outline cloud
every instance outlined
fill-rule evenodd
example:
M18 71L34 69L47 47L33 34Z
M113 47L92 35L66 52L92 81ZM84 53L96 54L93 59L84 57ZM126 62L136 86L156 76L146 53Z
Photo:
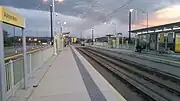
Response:
M64 0L63 4L60 4L56 3L56 11L62 14L77 16L86 13L89 9L95 3L96 3L91 12L95 12L99 10L100 10L105 16L107 12L111 12L127 2L128 0ZM172 1L174 1L173 3L180 2L177 0L139 0L133 0L132 2L123 8L121 9L115 14L112 16L120 20L124 23L128 23L126 22L128 21L121 18L127 17L128 9L133 8L138 9L142 9L148 11L152 10L150 9L158 8L163 6L168 5L172 3ZM50 1L45 3L41 2L44 0L1 0L0 4L12 6L17 8L34 9L45 10L47 11L49 7L49 4L51 4L51 0L47 0ZM97 14L90 14L87 16L91 17L98 16ZM98 1L97 3L95 2Z
M151 15L148 19L149 21L148 20L149 24L149 27L154 26L166 24L170 23L179 22L180 20L180 13L179 8L180 10L180 5L176 5L178 4L174 5L171 5L165 8L159 10L152 14ZM139 28L146 27L147 25L147 19L138 21L137 22L134 26L134 29Z
M126 2L130 0L98 0L97 4L95 0L64 0L64 4L57 4L56 2L56 12L59 12L59 16L57 17L57 21L62 21L60 22L66 21L68 25L64 25L72 34L74 36L79 36L82 31L86 37L91 35L91 28L94 27L95 29L95 36L103 36L107 34L108 33L112 32L112 25L104 25L103 22L108 21L106 22L111 22L115 21L116 25L117 32L122 32L124 36L128 36L128 13L130 8L151 12L153 13L149 15L150 19L151 17L150 22L156 22L158 15L155 11L161 9L165 8L170 5L180 3L180 1L178 0L134 0L130 3L117 11L116 13L112 14L112 16L106 16L110 13L126 3ZM42 0L1 0L0 4L5 5L11 6L9 8L23 15L27 20L27 28L26 30L29 36L30 35L35 36L36 34L41 32L42 34L41 35L46 32L46 35L49 35L49 27L50 23L49 18L49 6L50 2L42 3ZM139 24L146 25L146 15L141 12L136 12L138 13L133 12L133 18L132 16L133 23L137 23L138 22ZM95 3L95 5L92 9L92 5ZM61 28L57 27L58 31ZM56 26L60 26L57 23ZM159 15L159 17L161 16L163 15ZM160 17L158 20L160 21ZM141 26L139 27L143 27L145 26Z
M64 31L70 31L72 36L80 37L80 33L83 32L85 37L90 35L91 33L91 28L94 27L95 31L95 37L103 36L107 34L108 33L112 33L113 27L113 25L109 24L110 25L106 25L102 22L98 22L94 21L93 20L92 18L82 19L79 17L65 15L58 13L58 14L56 17L56 30L59 31L60 31L60 24L59 26L58 22L64 23L62 22L67 22L67 24L62 26L64 27ZM28 36L49 36L50 34L50 21L49 12L45 11L33 10L26 9L22 9L11 7L7 7L10 9L15 12L20 14L21 15L26 18L26 27L25 31ZM112 19L112 21L117 23L116 28L118 33L119 32L123 32L121 31L127 32L126 29L127 31L126 25L121 24L118 19ZM117 26L122 26L120 27ZM120 30L123 29L125 30ZM66 29L68 30L65 30ZM104 30L105 29L107 30Z
M38 32L39 34L39 36L43 36L48 34L49 36L50 30L50 13L46 11L33 10L27 9L21 9L12 7L8 7L8 8L17 13L18 13L23 16L26 20L26 26L25 31L26 31L28 36L36 36ZM67 22L67 24L62 26L65 28L63 28L65 32L65 29L69 29L67 30L70 31L74 30L75 26L78 26L81 22L82 21L81 18L67 15L65 15L58 13L59 14L55 17L56 21L56 30L59 31L60 31L60 24L57 23L60 22L63 24L63 22Z

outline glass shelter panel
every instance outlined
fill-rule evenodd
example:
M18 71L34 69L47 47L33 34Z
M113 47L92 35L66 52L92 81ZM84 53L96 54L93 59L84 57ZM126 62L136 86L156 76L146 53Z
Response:
M4 39L4 53L5 63L6 77L6 81L7 89L6 87L7 93L11 88L11 74L10 67L11 69L10 65L11 66L10 60L12 60L13 72L14 85L16 85L23 77L23 55L17 57L16 55L22 54L23 53L22 36L23 32L22 34L22 28L17 27L9 24L3 23L2 24L3 33Z
M22 47L22 29L14 26L3 23L3 27L4 43L4 50L5 54L4 52L5 57L7 57L15 55L19 53L21 53L23 48Z

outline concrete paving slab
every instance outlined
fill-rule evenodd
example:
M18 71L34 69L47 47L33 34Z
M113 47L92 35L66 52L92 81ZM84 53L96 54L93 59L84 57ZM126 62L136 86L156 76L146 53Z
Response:
M85 86L82 79L79 71L75 61L71 52L70 48L65 48L60 54L57 58L52 65L52 66L42 80L32 95L28 100L29 101L90 101L90 99Z
M45 96L33 97L32 99L32 97L27 101L90 101L88 97L85 97L88 95L84 93L65 93L63 94ZM78 96L81 95L81 97Z

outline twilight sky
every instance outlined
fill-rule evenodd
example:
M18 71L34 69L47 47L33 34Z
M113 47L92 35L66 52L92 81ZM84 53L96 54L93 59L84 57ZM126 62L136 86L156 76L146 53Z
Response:
M93 27L95 30L95 36L98 37L107 35L108 33L112 33L113 29L116 24L116 31L123 33L124 36L128 36L128 13L131 8L135 9L132 14L133 29L141 28L146 27L146 11L149 15L149 25L151 26L164 24L179 21L180 19L180 0L66 0L62 3L56 2L56 12L59 14L56 16L56 26L57 31L60 31L60 26L57 22L67 22L67 24L62 26L64 31L70 31L72 36L80 37L80 33L83 32L84 37L91 37L91 28ZM49 5L51 4L51 0L45 0L48 2L43 2L43 0L0 0L0 5L4 5L8 8L20 14L26 18L26 33L30 36L37 36L37 32L39 36L49 36L50 31L49 26ZM105 25L104 22L109 22Z

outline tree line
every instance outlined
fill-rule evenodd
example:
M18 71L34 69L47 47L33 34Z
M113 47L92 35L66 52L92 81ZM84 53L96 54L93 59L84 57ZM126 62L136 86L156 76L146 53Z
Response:
M21 43L21 40L18 40L18 38L14 36L11 36L11 38L9 33L8 35L8 32L4 30L3 29L4 41L4 46L7 47L12 46L16 44Z

